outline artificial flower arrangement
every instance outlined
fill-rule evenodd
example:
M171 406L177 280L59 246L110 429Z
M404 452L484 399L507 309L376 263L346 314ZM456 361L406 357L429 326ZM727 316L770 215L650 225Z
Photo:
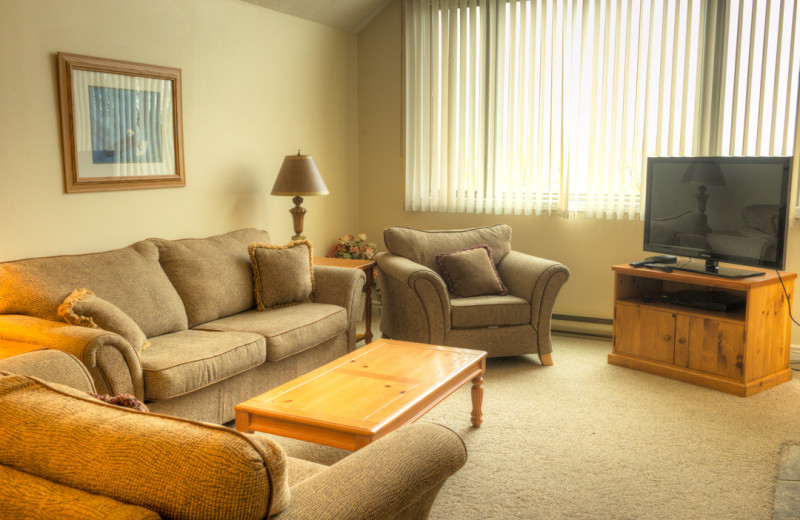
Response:
M362 233L355 237L351 233L340 237L327 256L348 259L359 259L372 260L377 252L377 245L373 242L368 241L366 234ZM381 297L379 288L377 285L378 272L377 268L373 267L373 281L372 292L380 303Z

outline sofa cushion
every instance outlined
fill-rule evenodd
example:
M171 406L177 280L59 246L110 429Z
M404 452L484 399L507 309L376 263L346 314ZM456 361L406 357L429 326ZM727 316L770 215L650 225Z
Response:
M139 352L149 346L146 336L139 326L128 316L113 304L97 296L92 292L86 289L76 289L67 297L58 309L58 314L69 324L101 329L116 333L123 337Z
M279 307L311 301L315 286L313 263L313 248L310 242L306 240L296 240L284 245L278 245L261 242L251 243L248 248L254 275L256 301L258 310L262 311Z
M347 315L345 309L335 305L315 303L303 303L296 305L278 308L264 312L253 310L204 324L199 327L204 330L221 331L245 331L258 334L266 339L266 361L274 362L306 350L345 332L347 327Z
M69 520L162 520L158 514L145 508L126 504L108 497L90 493L56 483L0 464L0 494L3 498L2 512L4 520L50 519Z
M0 464L70 487L153 510L164 518L182 519L197 518L223 518L262 519L281 510L289 499L286 456L281 447L265 436L257 438L220 426L140 412L103 403L78 391L24 376L0 376L0 416L4 418L0 434Z
M505 295L509 293L501 280L492 258L492 250L486 245L478 245L447 253L440 253L436 255L436 260L440 267L450 295L457 298L487 295Z
M141 357L146 401L154 401L171 398L196 390L238 374L265 362L266 354L263 337L249 332L216 332L196 330L187 330L151 338L151 347L141 353Z
M99 297L114 304L134 321L148 337L187 329L187 319L182 300L158 263L158 249L151 243L143 241L121 249L91 254L37 258L4 263L0 264L0 314L22 314L59 322L58 308L66 297L76 288L89 288Z
M253 273L247 248L250 243L255 241L268 242L269 236L268 232L255 229L244 229L206 238L193 238L177 240L149 239L158 249L160 263L182 300L186 310L189 327L250 309L255 306Z
M401 256L423 265L441 274L441 270L435 259L436 254L460 249L481 244L486 244L491 248L495 264L499 263L511 249L510 243L511 237L511 227L503 224L493 226L459 230L419 230L399 226L389 227L384 230L384 240L387 250L393 254Z
M467 298L460 298L451 300L451 323L453 328L473 328L495 326L505 326L531 324L531 306L525 299L509 295L507 296L482 296Z

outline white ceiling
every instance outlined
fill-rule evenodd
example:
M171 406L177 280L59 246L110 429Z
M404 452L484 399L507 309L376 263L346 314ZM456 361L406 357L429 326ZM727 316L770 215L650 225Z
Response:
M357 33L391 0L242 0L254 4L276 11L320 23L350 32Z

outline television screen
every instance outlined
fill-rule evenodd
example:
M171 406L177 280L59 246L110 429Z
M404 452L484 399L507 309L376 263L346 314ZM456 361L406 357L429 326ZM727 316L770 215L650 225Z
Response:
M652 157L648 159L645 214L644 250L680 256L705 259L708 265L725 262L748 266L783 269L786 237L786 227L791 157L734 157L660 158Z

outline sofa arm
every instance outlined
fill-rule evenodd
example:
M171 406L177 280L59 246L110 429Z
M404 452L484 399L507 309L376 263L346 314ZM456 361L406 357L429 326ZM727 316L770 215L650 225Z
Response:
M445 338L451 327L450 299L444 280L434 271L429 268L398 255L382 252L376 255L382 296L381 329L385 336L395 339L433 344L444 344Z
M348 350L352 351L355 347L356 341L356 327L359 320L358 312L362 291L366 282L366 275L362 270L358 269L324 266L314 266L314 272L316 287L314 301L318 303L323 303L339 305L346 309L348 318L347 336Z
M0 360L0 371L34 377L50 382L64 385L88 393L97 393L92 378L86 366L74 356L59 350L49 349L24 353Z
M131 520L157 520L161 517L154 512L142 507L126 504L105 496L90 493L56 483L0 464L0 496L3 496L2 517L7 520L19 520L35 518L57 518L65 520L104 520L108 519Z
M318 519L378 520L426 518L438 491L447 479L466 463L467 451L461 438L451 430L434 423L420 423L403 427L343 459L330 467L292 487L290 505L275 520Z
M552 351L550 333L552 312L555 300L561 288L569 278L570 272L566 266L558 262L541 258L515 251L510 251L497 266L499 275L508 288L510 294L523 298L529 301L531 305L531 324L538 334L539 355L548 354Z
M19 341L46 346L48 348L66 352L78 358L88 369L94 381L98 393L117 395L126 393L135 395L140 400L144 401L144 392L142 370L140 359L128 341L116 334L104 330L70 325L24 315L0 315L0 339Z

